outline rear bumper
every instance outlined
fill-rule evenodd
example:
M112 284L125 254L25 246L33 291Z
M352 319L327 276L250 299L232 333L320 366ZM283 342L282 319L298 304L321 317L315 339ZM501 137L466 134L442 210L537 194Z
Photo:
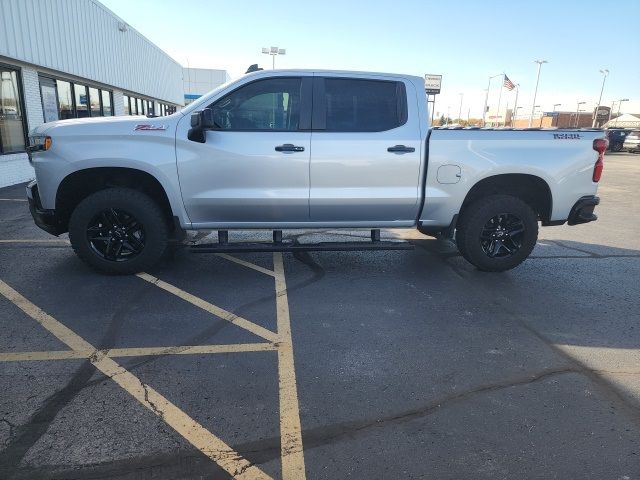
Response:
M580 198L572 208L568 218L568 225L576 225L591 222L597 220L598 217L593 213L595 208L600 202L599 196L586 196L581 198Z
M35 224L43 230L53 235L59 235L65 231L60 225L59 219L56 214L55 210L42 209L37 184L35 180L27 184L26 191L30 212L34 220Z

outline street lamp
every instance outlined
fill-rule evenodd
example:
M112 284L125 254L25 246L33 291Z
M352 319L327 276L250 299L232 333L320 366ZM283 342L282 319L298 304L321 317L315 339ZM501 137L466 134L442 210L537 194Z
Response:
M552 123L551 126L556 126L557 127L559 123L559 114L558 116L554 116L552 119ZM556 107L563 105L560 103L553 105L553 112L556 112ZM555 125L554 124L555 121Z
M541 129L542 125L542 116L543 118L542 113L540 117L540 122L539 126ZM538 105L534 105L533 109L534 113L536 108L540 108L542 106Z
M275 69L275 57L278 55L285 55L287 50L276 47L271 46L273 47L267 48L263 47L262 52L263 54L267 54L272 56L272 68Z
M486 94L485 99L483 113L482 119L483 127L486 125L485 119L486 117L486 113L490 88L491 82L492 79L504 75L503 73L492 76L490 76L489 79L488 86L486 90Z
M533 62L538 64L537 75L536 83L535 87L533 100L532 104L536 105L535 104L537 96L538 87L541 69L542 64L547 63L549 62L545 60L533 60L535 61ZM535 106L532 109L529 121L529 127L533 126L532 125L533 118Z
M616 103L618 103L618 111L617 116L619 116L620 110L620 106L621 102L625 101L629 101L628 97L627 99L622 99L615 101L612 102L612 104L611 108L609 112L608 121L612 120L611 119L611 113Z
M460 97L460 102L458 118L458 123L462 124L461 123L461 114L463 99L464 95L463 93L459 93Z
M609 69L600 69L600 73L603 74L603 78L601 90L600 95L594 116L593 120L592 127L596 127L598 113L601 103L604 87L606 79L609 73Z
M586 104L585 100L581 102L577 102L576 117L576 122L575 127L578 128L579 122L580 105Z
M623 99L621 99L618 101L618 105L617 116L618 118L620 115L620 111L621 103L625 101L629 101L629 99L627 98Z

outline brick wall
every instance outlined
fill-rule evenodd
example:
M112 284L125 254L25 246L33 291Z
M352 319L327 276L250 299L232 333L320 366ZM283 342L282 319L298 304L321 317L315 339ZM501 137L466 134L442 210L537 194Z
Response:
M114 112L116 116L125 115L124 106L124 100L123 91L113 90L113 96Z
M29 130L34 128L44 123L44 119L40 92L38 75L37 71L31 68L24 67L21 72L22 76L24 98L26 110L27 122Z

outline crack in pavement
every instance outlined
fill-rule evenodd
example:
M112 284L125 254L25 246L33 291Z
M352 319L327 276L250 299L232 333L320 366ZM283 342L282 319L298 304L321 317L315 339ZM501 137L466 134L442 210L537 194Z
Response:
M40 406L23 425L16 428L16 435L9 441L7 446L0 452L0 478L10 478L17 470L20 464L29 451L47 431L59 413L68 405L90 384L90 380L97 371L91 362L96 360L101 350L108 344L113 344L117 338L125 321L127 313L145 299L146 295L141 285L122 306L113 313L107 330L98 344L97 349L90 358L85 359L64 387L58 390L45 399Z
M332 443L346 437L353 437L372 429L426 417L448 407L474 398L482 394L530 384L558 375L581 372L571 367L546 369L523 377L485 384L461 392L453 393L431 401L417 408L375 419L366 419L341 423L303 430L304 449L307 450ZM89 472L99 478L104 478L98 475L112 475L149 470L161 475L160 467L170 469L175 462L180 462L185 458L191 458L200 463L195 470L191 469L190 474L211 474L211 463L186 450L182 455L162 456L154 455L85 466L72 465L42 466L37 468L27 467L19 472L19 478L51 478L53 467L57 478L87 478ZM243 444L233 448L241 457L252 458L251 465L260 465L279 458L281 440L279 436L269 438ZM42 477L37 476L41 471Z
M150 400L149 396L149 392L148 390L149 386L145 383L144 382L140 382L141 385L144 391L144 399L146 403L150 406L155 414L160 417L161 420L164 421L164 412L158 408L156 404Z

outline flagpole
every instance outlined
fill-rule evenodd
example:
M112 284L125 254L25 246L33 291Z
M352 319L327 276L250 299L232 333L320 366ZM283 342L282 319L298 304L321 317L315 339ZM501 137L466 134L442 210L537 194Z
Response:
M501 101L501 97L502 91L504 87L504 78L506 74L503 73L502 76L503 76L503 80L501 84L500 85L499 97L497 111L497 115L499 119L500 107ZM500 121L497 122L500 123Z
M511 123L511 127L515 126L514 125L514 122L515 116L517 113L517 106L519 90L519 84L516 84L516 93L513 112L512 117Z

